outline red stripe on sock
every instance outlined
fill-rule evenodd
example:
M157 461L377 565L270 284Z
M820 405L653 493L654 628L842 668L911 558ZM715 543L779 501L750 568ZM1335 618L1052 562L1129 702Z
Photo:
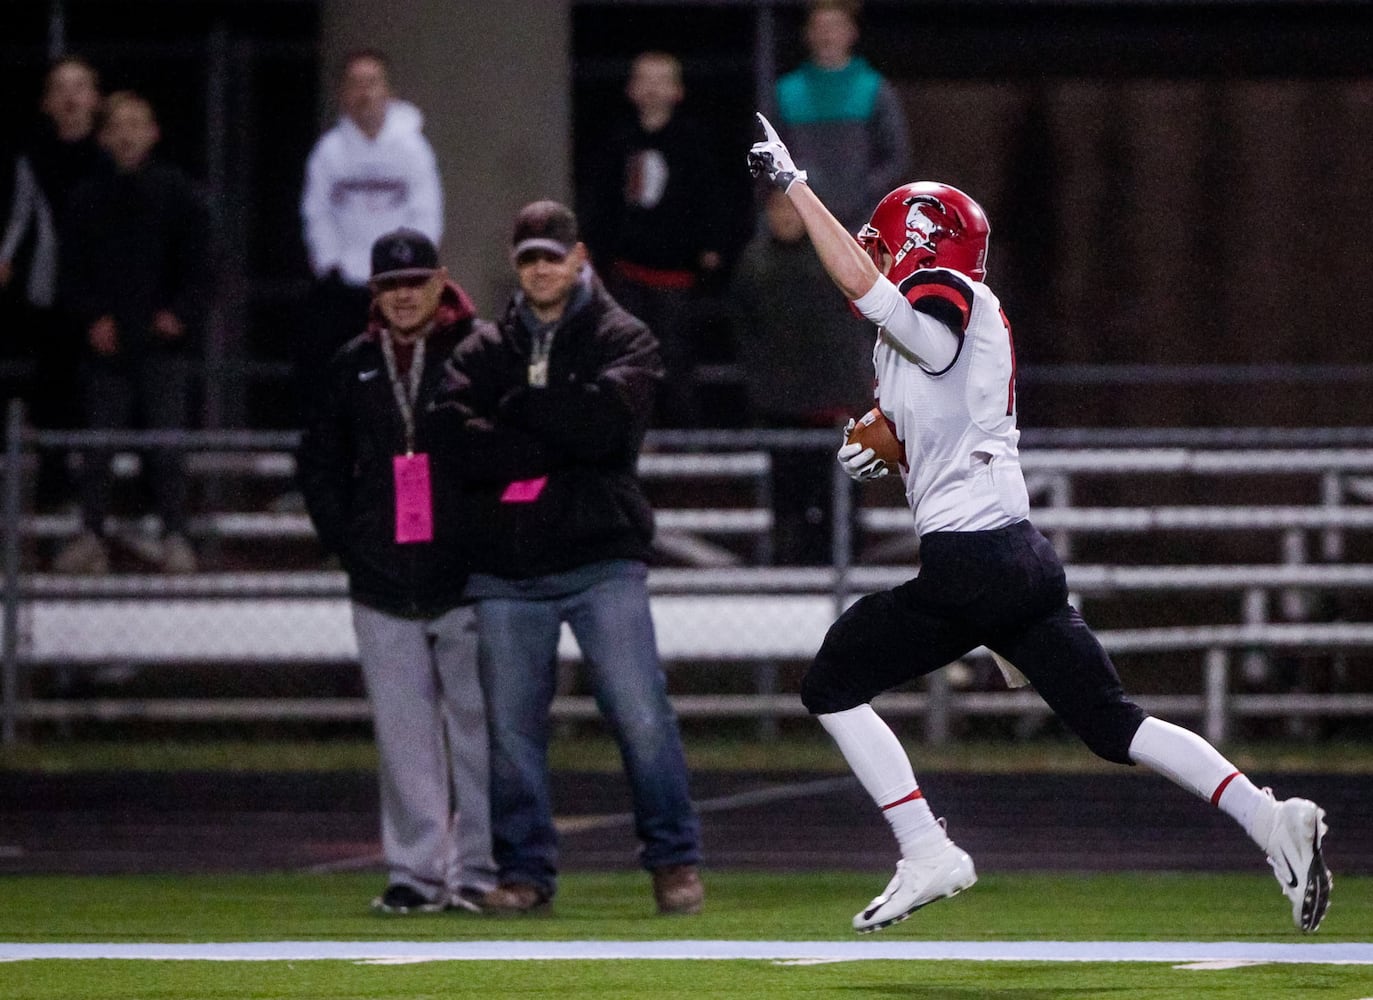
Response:
M880 807L884 811L890 809L905 803L923 798L923 792L918 788L902 798Z
M1228 776L1218 785L1210 799L1212 806L1218 806L1221 797L1224 791L1233 780L1240 775L1241 772L1235 771Z

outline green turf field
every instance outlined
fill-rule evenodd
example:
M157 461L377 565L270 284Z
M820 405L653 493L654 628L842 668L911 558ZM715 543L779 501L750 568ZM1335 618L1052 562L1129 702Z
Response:
M1368 971L1346 966L1254 966L1240 969L1195 971L1140 963L1066 964L1061 963L861 962L800 966L753 961L723 962L460 962L378 967L335 962L261 963L140 963L113 961L76 963L40 962L8 966L3 974L12 979L4 995L15 1000L72 1000L76 998L116 998L134 1000L199 1000L203 998L267 998L271 1000L375 1000L386 997L414 1000L460 997L644 998L651 1000L710 997L721 998L800 997L809 1000L1104 1000L1318 1000L1368 998L1373 985Z
M279 961L35 960L0 962L0 996L10 1000L270 997L284 1000L470 996L659 997L956 998L1242 998L1327 997L1357 1000L1373 997L1373 965L1267 963L1220 969L1176 968L1177 963L1026 961L871 960L799 964L793 960L431 961L395 964L311 958L322 942L416 943L491 942L491 950L533 942L673 942L808 942L819 953L851 943L979 942L1010 950L1016 942L1188 942L1302 945L1373 941L1373 878L1337 877L1331 911L1319 934L1302 936L1291 928L1278 887L1264 875L1111 874L985 874L975 888L873 937L859 938L846 929L852 912L883 886L874 874L708 872L708 911L695 919L652 917L646 877L639 873L566 875L552 917L493 919L457 913L405 918L372 916L365 905L380 884L376 874L95 877L10 876L0 879L0 958L6 947L59 942L186 945L207 942L299 942Z
M1191 962L903 959L835 960L826 951L872 942L934 947L956 941L1017 955L1024 942L1114 942L1125 952L1132 942L1235 943L1246 948L1322 944L1373 942L1373 878L1336 875L1332 908L1320 933L1304 937L1292 929L1278 886L1265 874L1185 875L983 874L976 888L875 936L860 938L848 930L851 914L883 887L882 875L825 872L755 873L707 871L708 911L698 918L662 919L652 915L646 875L636 873L567 875L550 918L495 920L459 914L387 919L366 912L382 878L374 874L103 877L0 876L0 1000L221 1000L556 996L560 998L785 997L885 1000L1228 998L1373 1000L1373 966L1273 961L1230 968L1193 968ZM287 769L372 771L375 749L364 739L301 743L203 740L30 744L0 749L0 781L4 771ZM688 740L693 768L845 770L831 744L813 734L774 742ZM1086 770L1105 767L1075 744L1049 740L1007 751L1001 744L920 748L924 770ZM6 961L6 948L82 942L99 954L119 945L231 946L233 942L269 942L279 961L244 961L83 959ZM542 941L584 957L594 948L654 946L783 942L821 963L779 958L520 960L500 952L519 947L537 955ZM1232 758L1249 770L1373 771L1373 744L1229 747ZM564 769L618 771L619 763L607 739L555 740L555 763ZM312 957L340 941L387 951L389 959L354 954L346 960ZM395 963L412 942L416 951L449 949L446 959ZM454 947L473 948L478 960L451 960Z

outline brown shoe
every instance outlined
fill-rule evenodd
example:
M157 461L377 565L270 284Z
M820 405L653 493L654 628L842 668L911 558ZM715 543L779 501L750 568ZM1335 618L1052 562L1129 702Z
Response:
M665 866L652 871L653 891L659 915L687 915L700 913L703 906L705 891L696 866L691 864Z
M494 915L518 915L545 912L550 908L550 897L537 887L526 883L503 883L485 893L480 902L481 912Z

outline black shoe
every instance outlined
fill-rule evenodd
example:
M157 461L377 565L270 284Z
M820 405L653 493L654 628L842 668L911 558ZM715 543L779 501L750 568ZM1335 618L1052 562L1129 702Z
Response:
M487 891L468 886L464 886L454 893L450 900L451 909L461 910L476 914L483 913L483 904Z
M376 912L384 914L405 915L420 913L440 913L447 907L444 900L429 900L408 884L390 884L382 895L372 901L371 908Z

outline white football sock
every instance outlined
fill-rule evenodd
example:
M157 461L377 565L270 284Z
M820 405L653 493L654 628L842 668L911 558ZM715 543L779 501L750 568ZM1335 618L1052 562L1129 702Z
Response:
M1149 716L1140 726L1128 748L1131 759L1162 775L1230 815L1260 847L1265 849L1272 822L1272 798L1257 787L1207 741L1189 730Z
M931 812L917 784L907 755L894 733L868 704L842 712L817 715L818 719L834 740L857 778L882 811L897 840L904 858L927 856L942 847L946 838L943 829Z

